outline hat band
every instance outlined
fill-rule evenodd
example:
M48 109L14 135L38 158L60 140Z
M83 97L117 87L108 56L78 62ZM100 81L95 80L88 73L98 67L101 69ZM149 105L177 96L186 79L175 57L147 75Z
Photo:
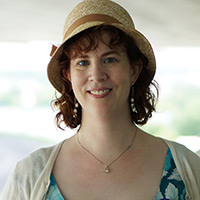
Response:
M122 24L121 22L114 18L110 16L101 14L89 14L91 15L87 15L81 18L80 18L71 25L67 31L64 36L64 37L63 41L68 35L70 35L73 31L74 30L81 25L86 24L84 23L98 21L108 23L115 23Z

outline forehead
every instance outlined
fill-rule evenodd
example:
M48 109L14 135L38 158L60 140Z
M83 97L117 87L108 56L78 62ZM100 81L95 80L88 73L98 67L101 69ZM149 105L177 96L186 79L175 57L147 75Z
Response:
M95 35L89 35L92 37L83 37L78 40L77 41L76 45L79 47L81 52L79 53L85 52L83 53L96 50L98 47L111 48L110 46L111 40L111 36L106 32L102 32L104 33L99 33Z
M85 33L79 35L75 38L72 39L66 49L67 54L70 59L72 59L82 54L84 54L95 50L100 46L104 46L104 48L119 50L123 50L125 49L123 44L122 44L119 36L117 33L117 32L113 34L112 32L103 30L103 31L90 32L85 34Z

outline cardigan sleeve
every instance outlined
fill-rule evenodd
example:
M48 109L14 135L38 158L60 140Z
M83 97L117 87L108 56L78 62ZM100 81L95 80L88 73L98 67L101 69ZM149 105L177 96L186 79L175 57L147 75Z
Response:
M10 174L4 187L2 195L0 199L3 200L14 200L12 199L20 200L24 200L29 199L29 191L28 182L26 185L26 182L24 178L22 169L21 168L18 163L12 173Z

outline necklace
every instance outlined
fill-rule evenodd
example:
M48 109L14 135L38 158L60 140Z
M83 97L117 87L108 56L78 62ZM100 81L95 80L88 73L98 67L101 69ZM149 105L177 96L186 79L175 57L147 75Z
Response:
M107 175L110 171L110 168L109 167L114 163L127 151L131 148L135 140L137 133L137 128L136 126L135 134L132 140L130 145L121 153L111 162L108 164L106 164L99 159L85 147L82 145L79 139L79 132L77 132L77 140L79 145L88 153L94 158L98 161L103 165L104 165L105 169L104 167L104 171Z

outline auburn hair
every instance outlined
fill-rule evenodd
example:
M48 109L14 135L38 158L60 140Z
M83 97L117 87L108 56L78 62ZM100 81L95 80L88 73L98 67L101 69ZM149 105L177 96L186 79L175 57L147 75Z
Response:
M63 74L63 69L70 70L70 59L78 55L83 52L88 52L96 49L100 40L104 42L101 36L103 33L107 33L111 39L107 45L112 49L113 48L123 47L125 50L131 63L141 63L143 67L138 79L134 85L134 100L135 110L133 113L131 110L132 121L137 124L142 125L146 124L149 118L152 117L152 112L156 110L155 107L157 102L158 96L158 85L156 81L152 80L150 73L147 69L148 61L147 57L142 53L136 45L133 38L128 35L119 29L115 27L106 25L100 25L88 29L76 35L67 41L64 45L64 49L62 54L59 60L60 75L62 79L62 90L61 95L55 95L55 100L52 101L52 106L58 109L58 112L55 117L57 125L60 129L64 130L65 127L75 128L81 124L81 118L82 114L81 105L77 109L77 114L74 113L75 102L74 101L75 97L70 80L66 78ZM155 89L156 95L152 90L152 85Z

